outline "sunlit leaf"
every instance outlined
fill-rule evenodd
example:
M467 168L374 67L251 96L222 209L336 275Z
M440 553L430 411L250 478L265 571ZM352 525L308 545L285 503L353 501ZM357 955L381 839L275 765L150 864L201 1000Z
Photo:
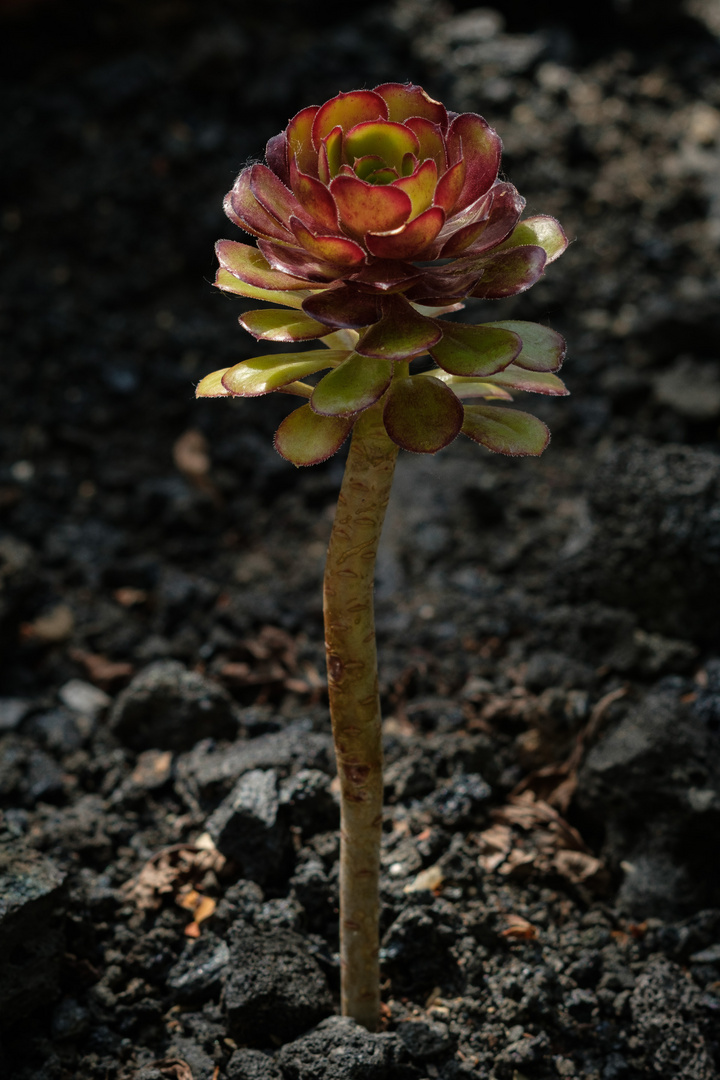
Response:
M463 433L476 442L495 452L510 456L539 456L549 444L550 432L544 423L536 417L521 411L494 406L467 405L464 409Z
M340 126L346 132L361 122L388 118L388 106L380 96L372 91L358 90L347 93L340 93L320 107L315 115L312 127L312 138L315 148L319 149L322 141L336 126Z
M492 380L496 385L508 387L512 389L552 396L567 396L569 392L563 382L553 373L529 371L512 364L505 369L492 376Z
M311 401L312 408L317 412L324 415L349 416L370 406L382 396L392 379L393 366L390 361L363 357L355 354L350 356L339 366L324 376L316 386Z
M440 369L434 368L429 373L422 372L418 377L433 377L444 383L460 398L479 398L513 401L512 395L506 390L492 382L475 378L470 378L452 375Z
M325 336L328 327L315 321L301 311L293 311L271 308L251 311L239 317L240 324L256 338L280 342L289 342L309 340Z
M290 308L300 308L304 300L315 293L309 289L288 291L274 290L259 288L242 281L221 267L217 272L214 285L223 291L249 298L283 305Z
M556 218L544 215L538 215L526 219L518 224L499 250L504 250L524 245L537 245L545 250L548 264L556 260L566 249L568 245L568 238Z
M200 381L196 388L195 394L196 398L205 397L213 398L218 397L226 397L231 396L231 392L223 386L222 379L230 368L223 368L207 375Z
M305 405L290 414L281 424L276 433L274 441L276 449L281 456L299 466L309 466L326 460L338 450L347 437L353 425L353 418L322 416L313 411L309 405Z
M348 356L346 351L322 349L305 352L273 354L250 358L228 369L222 379L223 384L231 393L242 396L260 396L271 392L308 375L340 363Z
M283 270L273 269L267 259L258 248L231 240L219 240L214 247L221 267L238 279L261 289L276 290L286 290L307 289L311 284L307 279L295 277ZM288 239L293 238L288 233Z

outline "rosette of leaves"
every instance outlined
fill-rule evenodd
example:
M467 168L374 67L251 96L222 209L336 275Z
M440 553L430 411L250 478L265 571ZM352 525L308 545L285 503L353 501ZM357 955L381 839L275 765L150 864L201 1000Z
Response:
M382 820L382 741L373 610L374 562L399 449L434 454L462 432L490 450L511 455L540 455L550 438L546 426L533 415L490 402L511 400L513 389L558 395L567 393L557 374L566 351L561 337L547 327L513 319L472 325L447 319L468 297L503 298L527 290L568 244L559 223L547 215L521 219L524 202L512 185L498 179L501 140L480 115L450 113L416 86L387 83L370 90L355 91L300 111L267 146L266 161L244 168L224 202L229 219L256 238L256 246L231 240L219 241L217 285L223 290L275 305L243 314L239 322L259 340L295 344L295 351L261 355L208 375L197 387L198 397L252 397L280 391L306 400L280 424L274 441L279 453L297 465L312 465L334 454L353 430L329 546L324 582L324 612L329 701L340 787L341 831L339 884L342 1010L372 1030L379 1022L379 855Z
M339 449L363 411L381 401L383 424L391 440L404 450L434 454L462 432L491 451L512 455L540 455L550 439L546 426L531 414L486 402L511 400L513 389L560 396L568 393L557 375L566 351L562 337L547 327L514 319L471 325L441 317L461 309L466 298L500 299L528 290L568 245L557 220L541 214L520 220L525 203L513 185L498 178L502 144L496 132L477 113L452 114L417 86L387 83L370 90L357 90L300 111L266 147L266 162L245 167L224 201L229 219L256 238L256 247L230 239L217 242L219 289L276 305L241 315L240 324L260 341L299 343L321 341L322 347L261 355L206 376L197 387L198 397L255 396L280 391L307 399L279 427L274 441L279 454L298 465L321 463ZM409 363L429 354L433 366L412 372ZM327 371L314 385L304 379Z

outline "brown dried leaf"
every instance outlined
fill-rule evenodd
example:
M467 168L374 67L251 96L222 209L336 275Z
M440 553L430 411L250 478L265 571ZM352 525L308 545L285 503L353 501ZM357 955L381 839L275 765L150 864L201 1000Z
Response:
M501 937L525 940L535 940L538 935L537 929L526 919L518 915L513 914L509 914L504 917L508 925L501 933Z
M179 471L189 480L194 481L206 477L210 473L211 462L207 440L199 430L190 429L177 439L173 448L173 460Z
M172 893L179 894L184 886L191 886L200 882L208 872L221 873L226 860L216 849L182 844L161 850L147 862L136 878L132 879L123 886L124 891L140 910L155 910L161 906L163 896Z
M20 628L20 636L22 640L44 644L56 644L67 640L72 634L74 627L74 616L70 606L61 603L39 616L31 622L22 624Z
M90 681L94 684L104 689L119 681L128 679L134 674L134 665L128 662L120 661L113 661L101 654L93 654L81 649L71 649L70 654L71 658L84 666Z
M585 884L599 891L603 890L608 883L609 877L607 869L601 860L584 852L575 850L561 850L556 853L552 862L553 867L565 878L575 884Z

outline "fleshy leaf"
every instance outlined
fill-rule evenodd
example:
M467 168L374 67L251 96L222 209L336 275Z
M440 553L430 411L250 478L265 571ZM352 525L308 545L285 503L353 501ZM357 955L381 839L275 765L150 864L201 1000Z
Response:
M290 163L290 184L293 191L314 222L336 233L339 229L339 222L337 208L328 189L320 180L300 171L294 157Z
M470 295L478 298L493 299L514 295L527 290L542 276L547 261L545 252L540 246L524 246L494 254L487 258L481 280Z
M454 393L440 381L431 377L406 377L393 380L387 392L387 399L383 414L384 423L389 436L399 446L409 451L419 453L435 453L454 440L461 428L463 420L463 407Z
M284 184L289 184L288 150L287 137L284 131L269 140L266 146L266 151L265 156L268 167L279 177Z
M480 254L500 244L513 230L525 205L525 201L511 184L504 183L495 184L492 194L492 202L487 216L474 224L462 227L445 243L441 251L441 258L449 257L461 254Z
M311 254L297 243L293 245L273 243L258 239L258 248L273 270L287 274L302 281L305 288L312 286L313 282L329 282L341 276L344 268L335 266Z
M258 339L280 342L293 342L309 340L325 336L328 327L313 320L302 311L289 311L281 309L271 308L250 311L239 317L240 324L250 333Z
M402 123L411 117L423 117L446 130L448 122L447 111L441 103L433 99L419 86L412 84L390 83L380 85L374 88L374 92L383 98L387 103L390 121Z
M380 296L376 293L363 292L349 285L342 285L337 287L326 289L309 298L303 308L309 316L330 327L340 329L344 328L361 329L377 321L380 317Z
M342 362L348 355L347 351L322 349L306 352L271 354L250 358L228 369L222 379L223 385L233 394L250 397L264 395L311 374Z
M440 339L442 331L438 323L419 314L401 294L392 294L382 299L383 317L368 329L360 339L355 350L363 356L382 358L390 360L402 360L421 355Z
M473 378L467 378L452 375L440 369L435 368L428 372L421 373L421 377L434 377L450 388L459 398L474 397L512 401L512 395L506 390L489 381Z
M410 263L396 259L383 260L373 259L358 271L352 274L351 280L360 284L369 286L380 291L389 293L405 290L409 284L421 277L422 272Z
M438 175L442 175L446 170L448 162L442 132L438 125L423 117L410 117L405 125L412 130L418 139L420 149L417 157L421 162L429 158L435 161L438 171Z
M447 170L438 182L434 198L435 204L440 206L445 210L447 215L451 214L457 203L464 185L466 172L466 163L462 159Z
M315 388L311 401L311 407L318 413L325 415L350 416L370 406L381 397L391 382L393 370L391 361L363 357L354 354L322 378Z
M345 133L344 147L347 157L351 160L369 155L379 155L387 165L400 171L404 155L408 153L416 154L419 149L419 143L412 130L401 124L383 120L373 120L360 123Z
M223 291L249 298L278 304L297 309L301 307L304 300L314 293L307 288L300 290L286 291L258 288L248 283L243 282L222 268L218 268L214 285Z
M243 170L237 178L233 187L224 199L224 210L228 217L241 228L255 236L270 239L287 241L292 236L280 221L265 209L258 201L251 189L251 175L253 166Z
M340 175L334 178L330 185L331 192L336 202L342 222L356 235L363 236L367 232L382 232L397 228L407 221L412 209L412 203L408 195L393 185L385 186L375 186L360 180L356 177Z
M309 405L305 405L290 414L281 424L275 435L274 443L276 449L281 456L299 466L307 466L320 463L333 455L340 447L347 437L353 425L353 418L322 416L314 412Z
M495 452L510 456L539 456L549 444L550 432L544 423L535 416L521 411L494 406L465 405L462 432L476 442Z
M323 184L328 184L332 178L345 167L342 162L343 132L341 126L335 126L322 141L318 157L318 175Z
M268 168L261 164L256 164L251 168L250 181L250 188L257 201L283 225L294 215L302 220L308 219L308 215L293 192Z
M319 108L313 121L312 136L314 146L318 151L323 139L338 125L346 132L361 122L388 118L388 108L384 100L372 91L358 90L347 93L342 92Z
M434 241L441 229L445 219L444 211L439 207L431 207L399 229L383 233L367 232L365 239L366 247L371 254L380 258L408 260L421 257Z
M361 246L347 237L334 235L316 235L312 232L300 221L296 218L290 218L290 224L296 238L309 253L315 258L339 267L346 268L356 267L365 262L365 252Z
M512 389L552 396L568 396L569 392L562 380L552 373L529 371L512 364L505 369L492 376L492 382Z
M473 326L460 323L442 322L437 324L442 328L442 338L428 350L438 365L450 374L469 377L481 377L493 374L508 366L520 353L522 345L520 337L512 332L487 326L486 324Z
M505 250L525 245L537 245L545 250L548 264L556 260L566 249L568 245L568 239L559 223L555 218L544 215L538 215L526 219L519 223L504 243L501 250Z
M215 250L221 267L238 279L258 288L272 290L284 290L307 289L311 283L307 280L272 268L262 252L256 248L235 241L221 240L216 243Z
M312 130L313 122L318 110L318 106L311 106L301 110L290 121L286 130L288 147L288 157L290 161L297 159L298 168L303 172L313 177L317 176L317 151L312 142Z
M430 207L433 201L437 183L437 167L433 159L427 159L409 176L404 176L394 182L394 186L402 190L409 196L412 206L411 221Z
M508 320L490 323L486 325L508 330L520 335L523 343L523 349L513 362L516 366L538 372L554 372L560 369L566 354L566 343L562 336L553 330L541 324L519 320Z
M211 398L231 396L231 392L223 386L222 379L229 369L224 368L207 375L198 383L195 393L196 398L206 397Z
M447 144L451 164L463 159L466 163L465 182L457 204L464 207L474 201L491 187L497 176L500 163L501 147L501 139L480 115L472 113L465 113L458 116L452 121L447 137Z

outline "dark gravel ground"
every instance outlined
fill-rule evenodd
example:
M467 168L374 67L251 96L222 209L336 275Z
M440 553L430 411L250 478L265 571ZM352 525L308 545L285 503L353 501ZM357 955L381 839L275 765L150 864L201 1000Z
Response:
M720 40L720 20L712 0L598 3L589 31L576 4L515 2L503 11L415 0L326 11L317 4L111 0L105 3L0 4L2 332L0 599L0 1075L15 1080L713 1080L720 1071L720 366ZM194 403L192 386L205 373L250 355L255 345L235 325L242 304L211 289L214 239L234 235L220 204L237 171L303 105L388 79L413 79L457 109L482 111L503 136L505 171L536 211L556 214L576 242L530 294L471 312L547 321L569 338L568 400L532 400L555 434L542 460L502 460L460 440L436 458L401 457L378 566L378 625L387 758L383 901L383 1031L372 1036L337 1017L337 802L324 686L320 582L342 461L298 472L273 453L270 434L288 406L281 400Z

